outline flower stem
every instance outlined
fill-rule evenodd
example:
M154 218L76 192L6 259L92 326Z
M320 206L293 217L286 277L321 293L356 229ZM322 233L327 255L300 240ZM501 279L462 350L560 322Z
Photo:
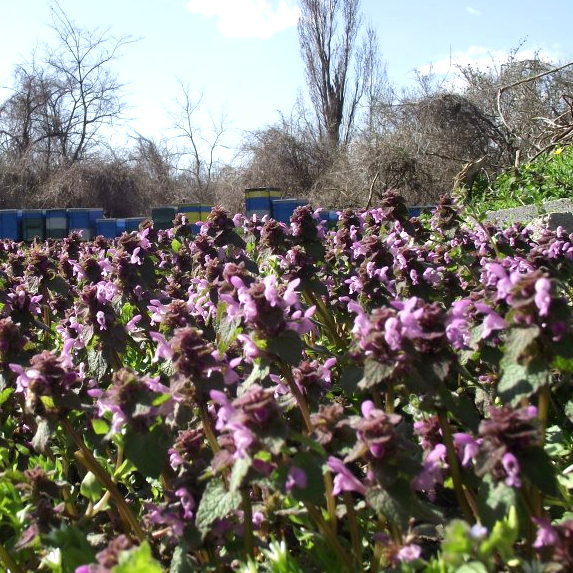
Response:
M251 500L248 488L242 488L241 490L243 511L244 515L244 525L245 531L244 536L245 552L247 560L250 559L254 559L254 547L253 524L253 516Z
M393 382L389 382L386 389L385 398L385 410L387 414L394 414L394 387L392 383Z
M204 431L213 453L216 453L220 451L220 447L213 430L206 403L200 402L198 404L199 412L203 428Z
M16 562L10 553L6 549L0 541L0 562L5 565L9 573L23 573L23 571Z
M135 535L140 541L144 541L146 537L136 517L117 488L111 477L102 467L85 443L83 439L77 432L67 418L63 417L59 419L63 427L79 449L74 456L86 469L94 474L100 482L109 492L120 513L129 525Z
M350 492L346 491L344 493L344 502L346 507L349 527L354 556L358 565L358 571L363 573L363 565L362 544L361 537L352 496Z
M116 348L112 348L111 351L111 357L112 367L114 370L116 372L123 368L123 364L118 352Z
M446 449L447 457L449 465L456 497L465 517L468 522L473 524L476 520L467 498L464 489L462 478L457 456L454 445L452 433L446 412L442 409L437 409L437 413Z
M337 526L336 503L333 493L333 481L331 472L327 470L324 475L325 490L325 494L328 514L329 514L329 524L331 527L333 532L336 534Z
M280 365L285 379L291 392L295 398L301 412L306 427L309 434L312 433L314 428L310 416L310 411L307 403L302 393L295 382L287 365L281 361Z
M41 287L42 293L42 299L43 304L42 306L43 314L43 318L44 324L48 327L44 332L44 344L48 344L51 331L51 320L50 309L48 304L49 296L49 292L45 284L43 282Z
M547 383L540 388L538 396L538 417L540 426L541 436L541 445L544 446L545 445L546 433L548 422L549 409L550 397L550 391L549 384Z
M321 532L328 540L332 548L341 560L347 570L351 573L355 573L355 568L352 559L341 545L339 540L325 521L320 511L311 503L305 502L305 506Z
M344 348L346 345L342 337L338 331L338 328L334 320L329 313L321 297L319 296L315 296L311 291L307 289L304 294L316 308L322 322L327 329L329 336L332 340L339 348Z

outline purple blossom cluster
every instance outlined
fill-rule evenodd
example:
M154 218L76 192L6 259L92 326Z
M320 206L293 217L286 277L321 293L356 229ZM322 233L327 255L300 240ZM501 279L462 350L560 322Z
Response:
M47 542L55 529L79 530L96 557L76 570L80 573L107 571L117 564L117 556L146 540L159 561L168 565L175 555L198 570L209 570L218 554L225 572L233 566L236 546L253 555L273 537L296 539L301 530L311 531L340 556L359 551L391 568L432 558L419 531L436 526L437 516L449 515L492 528L491 515L479 515L488 487L503 501L518 498L539 532L533 545L542 560L554 560L570 546L570 529L552 522L565 502L543 503L561 496L553 471L563 460L551 459L544 447L548 425L570 422L558 402L570 389L572 238L561 229L536 236L518 224L506 229L465 224L462 211L452 199L444 197L428 222L409 218L404 201L390 192L375 210L340 212L337 226L328 231L318 212L306 206L296 210L289 225L268 219L234 217L217 207L195 236L181 216L172 230L156 230L149 224L116 240L83 242L74 236L28 249L10 242L0 247L0 359L2 400L0 447L9 444L0 480L22 481L24 494L37 503L34 512L21 513L25 527L10 526L11 547L20 552ZM536 473L530 461L538 460L554 479ZM36 468L39 455L55 476ZM42 553L30 558L30 568L39 565ZM41 509L47 520L44 530L38 526Z

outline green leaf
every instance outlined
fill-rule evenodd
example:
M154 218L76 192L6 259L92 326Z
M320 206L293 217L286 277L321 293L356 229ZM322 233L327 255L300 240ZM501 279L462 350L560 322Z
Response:
M553 343L552 347L554 352L560 357L564 359L569 363L573 358L573 333L567 333L558 341Z
M430 384L432 388L436 389L442 386L445 381L448 377L450 373L452 365L452 358L449 356L442 353L425 360L420 367L420 372L422 377L426 384ZM413 387L409 389L413 392Z
M348 396L353 396L357 390L358 386L364 375L364 371L361 367L350 365L343 370L340 376L340 384L344 393Z
M300 501L306 501L320 505L323 502L325 493L324 477L322 471L322 467L324 459L310 452L300 452L293 457L292 461L292 465L301 469L305 472L307 480L307 484L305 488L299 488L295 486L292 491L293 497Z
M63 297L67 297L69 290L69 285L67 281L63 277L59 275L55 275L46 282L46 286L48 290L59 295Z
M99 381L104 377L109 367L104 355L104 354L101 350L93 348L87 348L87 358L88 374L94 378Z
M239 492L228 492L225 487L223 480L219 477L215 477L210 480L204 492L198 507L196 518L196 525L203 537L210 531L212 525L216 520L225 518L230 512L239 508L241 504L241 496Z
M61 529L52 530L47 537L47 543L53 547L59 548L61 552L61 573L72 573L80 566L95 561L96 556L94 550L87 540L84 533L74 526L68 526Z
M109 425L104 419L93 418L91 421L92 427L96 435L106 435L109 431Z
M573 422L573 400L571 400L566 403L565 408L565 414L569 420L569 421Z
M119 481L123 481L124 480L137 469L134 465L130 460L126 459L113 473L113 477Z
M388 522L402 525L402 527L406 527L410 517L409 513L404 505L386 490L378 486L368 488L366 496L367 503L377 512L382 514Z
M122 552L119 557L118 564L111 569L112 573L164 573L159 563L152 557L151 549L146 541L135 550Z
M231 345L242 331L241 326L241 319L239 318L230 319L226 313L223 313L216 328L217 338L217 347L220 352L226 352ZM227 307L227 304L220 304L219 307Z
M307 254L311 257L318 261L324 260L325 250L323 244L319 241L308 241L304 243L304 248ZM322 288L318 291L321 295Z
M6 388L0 392L0 407L1 407L5 404L12 394L14 389L10 388Z
M512 362L522 361L526 358L531 347L539 336L541 332L539 327L535 325L530 325L528 326L512 326L508 332L506 342L506 348L504 360L507 359Z
M547 452L541 447L532 447L516 452L522 473L541 491L547 495L554 496L558 496L558 488L555 473L555 469Z
M488 573L488 570L484 564L480 562L476 561L470 561L472 562L462 564L456 569L456 573Z
M245 458L240 458L233 464L229 486L232 493L238 490L242 487L244 479L252 465L252 459L248 456L243 457Z
M511 506L508 515L503 519L496 522L493 527L491 533L488 538L481 543L480 548L480 554L486 559L490 557L494 552L498 552L505 563L511 560L514 555L514 551L513 546L518 537L518 524L517 513L515 506Z
M478 499L479 513L482 519L482 523L485 527L492 528L496 522L501 521L509 512L511 507L516 506L516 494L514 489L508 486L502 481L495 483L491 475L487 474L483 479L478 494Z
M170 566L169 573L195 573L196 570L194 565L184 546L179 545L174 549L173 555Z
M448 392L441 392L440 396L443 406L450 412L460 421L471 430L476 433L477 433L479 425L481 421L481 417L475 405L475 401L466 396L461 396L457 394Z
M48 449L47 446L53 432L53 428L49 421L45 419L37 418L37 429L35 434L32 440L32 444L35 450L40 453L46 453Z
M372 359L366 359L364 365L364 370L363 377L358 384L358 388L363 391L368 390L376 386L382 382L392 374L394 370L394 364L384 364Z
M522 398L528 398L539 390L547 381L548 373L546 364L540 359L536 359L527 365L516 363L502 364L503 373L498 385L498 394L503 403L515 406L520 402Z
M179 240L175 239L173 239L171 245L171 247L174 252L174 253L178 254L182 245L182 244Z
M565 372L569 372L569 373L573 372L573 358L567 358L561 355L556 355L551 364L552 368Z
M269 377L270 371L270 366L266 363L262 363L259 359L254 362L253 368L251 372L244 382L241 383L238 389L238 395L240 395L245 391L253 384L257 383L263 386L262 381Z
M82 481L80 487L80 493L90 501L95 503L101 499L103 493L103 489L100 483L94 474L90 470L86 475Z
M141 473L147 477L156 478L160 475L167 458L167 453L172 441L166 429L161 425L153 428L149 433L139 432L127 431L124 438L125 455L137 468Z
M453 565L461 564L465 557L471 554L474 545L473 541L470 537L470 529L468 524L464 521L457 519L453 519L446 527L442 546L443 558L446 563Z
M297 366L300 362L302 357L302 351L304 346L299 334L291 330L285 330L276 337L268 339L267 350L272 353L278 356L288 364Z

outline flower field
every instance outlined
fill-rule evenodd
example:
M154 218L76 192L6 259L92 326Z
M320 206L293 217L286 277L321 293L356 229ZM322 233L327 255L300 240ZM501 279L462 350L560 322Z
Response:
M298 207L289 224L232 217L216 206L196 237L180 214L172 231L157 231L149 224L116 240L81 241L79 236L33 245L0 242L0 562L11 573L38 571L63 573L320 572L548 572L573 570L573 325L571 306L573 279L573 240L560 229L535 234L518 225L503 229L468 218L449 197L442 200L432 216L411 219L402 198L387 192L379 208L366 212L341 211L337 226L330 231L310 207Z

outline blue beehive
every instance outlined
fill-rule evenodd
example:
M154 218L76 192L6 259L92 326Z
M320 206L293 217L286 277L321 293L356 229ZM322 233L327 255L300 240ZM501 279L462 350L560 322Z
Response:
M89 208L89 224L91 229L94 234L96 230L97 219L103 219L104 215L103 208Z
M139 225L146 219L143 217L131 217L125 219L125 231L129 233L133 231L139 231Z
M213 208L213 205L207 204L201 204L200 207L200 220L202 221L206 221Z
M319 212L319 218L326 223L327 228L332 228L336 226L338 221L338 212L333 210L323 210Z
M60 239L66 237L68 233L68 222L66 209L45 209L45 217L46 237L49 238Z
M290 218L297 207L307 205L309 201L294 199L272 200L272 215L275 220L286 223L290 223Z
M118 236L117 223L117 219L113 218L100 218L96 220L96 235L100 235L106 238L112 239Z
M178 211L178 206L164 206L156 207L152 208L151 213L154 226L155 230L162 230L171 229L173 226L173 221Z
M3 210L0 210L0 238L5 239L10 239L16 241L21 240L21 211L20 213L15 209L7 209Z
M22 227L22 239L25 241L31 241L35 238L42 240L45 238L45 219L44 212L40 209L27 209L22 211L22 219L21 223Z
M83 240L91 240L93 236L93 230L90 218L90 209L86 208L68 208L67 210L68 224L69 232L81 232Z
M117 218L116 221L116 226L117 236L121 236L126 230L126 219L124 218Z
M185 203L183 204L179 204L177 207L178 212L184 214L186 218L188 223L192 224L197 222L201 220L201 203Z
M249 188L245 190L245 196L246 214L247 218L251 218L254 214L260 217L266 215L272 216L272 209L271 200L280 199L282 192L277 188L273 188L267 187L265 188Z
M423 213L431 213L436 207L436 205L423 205L421 206L417 205L419 206L414 206L408 207L408 210L410 217L418 217Z

